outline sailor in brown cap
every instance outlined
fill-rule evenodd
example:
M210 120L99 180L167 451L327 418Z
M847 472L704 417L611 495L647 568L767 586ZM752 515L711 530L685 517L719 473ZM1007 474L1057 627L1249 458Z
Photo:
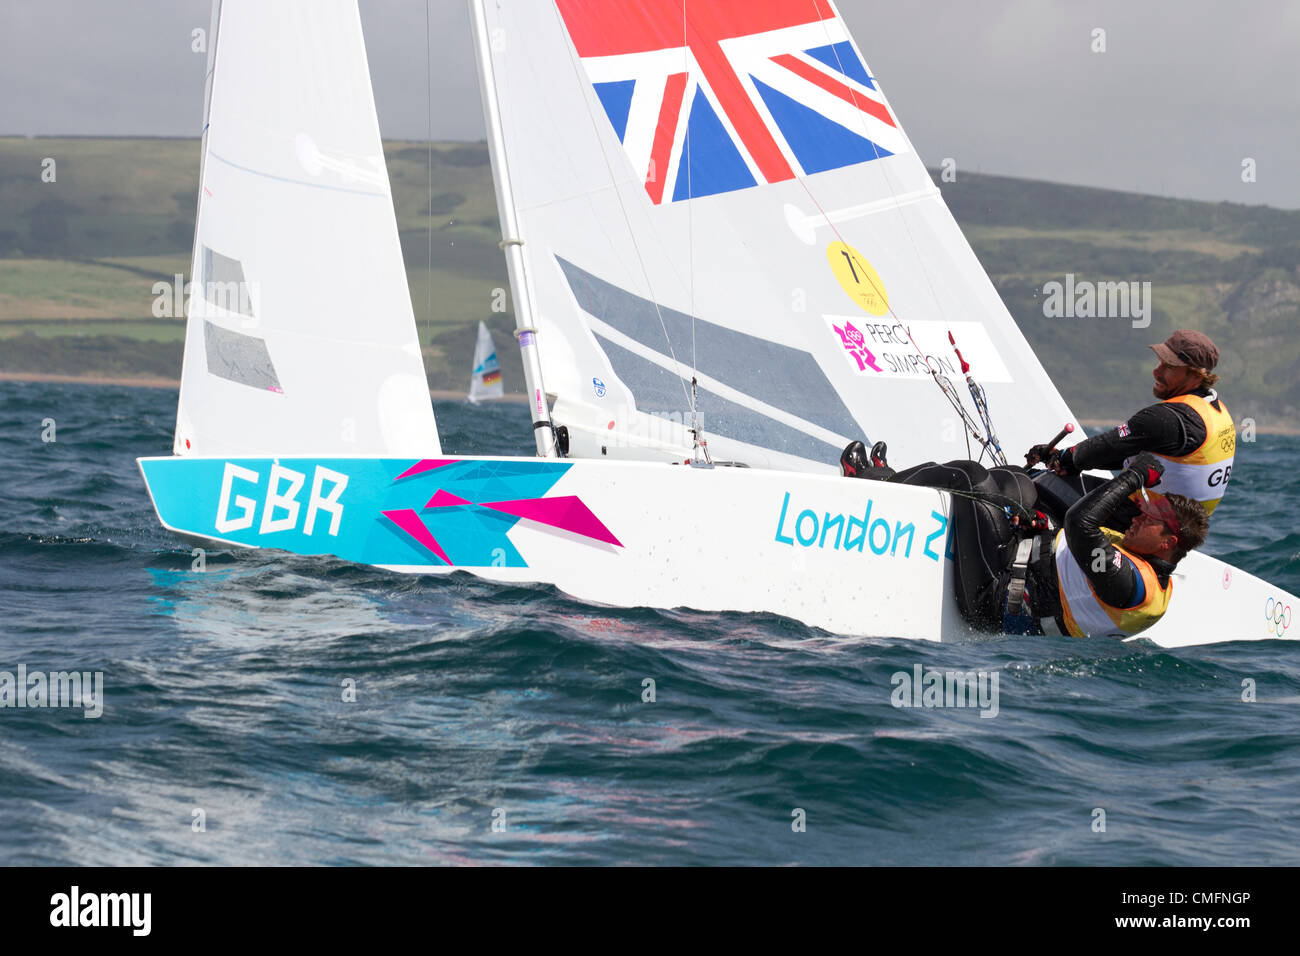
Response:
M1226 407L1214 389L1219 377L1212 372L1219 360L1219 351L1209 337L1195 330L1178 330L1162 343L1150 346L1160 361L1153 371L1153 394L1160 401L1141 410L1115 428L1059 452L1035 445L1026 456L1027 466L1042 461L1059 475L1070 478L1090 469L1120 470L1141 452L1152 452L1163 462L1164 474L1154 491L1163 494L1177 493L1200 502L1211 513L1222 498L1231 473L1235 448L1235 426ZM1088 481L1079 490L1087 490Z

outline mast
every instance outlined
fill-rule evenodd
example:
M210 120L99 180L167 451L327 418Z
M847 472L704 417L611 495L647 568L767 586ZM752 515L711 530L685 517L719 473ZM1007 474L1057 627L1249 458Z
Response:
M548 410L534 323L533 296L522 248L524 240L520 237L497 99L490 38L482 0L469 0L471 25L474 37L482 100L503 236L500 246L505 253L509 277L515 296L516 338L519 344L530 403L538 457L557 457L554 427Z
M209 29L206 36L207 48L204 81L204 101L200 134L200 162L195 204L195 227L193 232L189 273L189 288L196 291L200 275L200 253L199 226L203 208L204 171L208 153L208 133L216 56L216 46L221 17L221 0L212 0ZM188 451L180 416L180 396L178 395L176 423L173 440L173 455L185 455ZM182 295L183 316L185 320L187 337L190 329L189 317L191 292ZM188 350L182 350L182 380L184 377L184 367Z

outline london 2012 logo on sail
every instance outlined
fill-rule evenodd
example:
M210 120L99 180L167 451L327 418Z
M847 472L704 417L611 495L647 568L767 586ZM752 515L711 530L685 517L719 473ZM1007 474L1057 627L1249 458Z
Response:
M962 348L974 366L978 360L984 382L1010 383L1013 378L984 327L976 322L899 321L895 319L877 322L827 313L823 318L838 341L847 359L858 374L874 377L922 379L930 377L933 372L957 379L961 373L948 342L948 332L954 332L962 342Z

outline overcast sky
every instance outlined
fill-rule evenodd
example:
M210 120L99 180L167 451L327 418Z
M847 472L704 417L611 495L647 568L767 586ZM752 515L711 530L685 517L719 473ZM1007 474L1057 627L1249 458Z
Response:
M1300 208L1300 4L1294 0L1257 0L1231 4L1208 0L838 0L840 11L923 159L932 166L951 156L962 169L1174 196ZM190 30L208 24L210 0L0 0L0 134L196 135L202 106L203 56L190 51ZM465 0L398 0L360 0L381 125L386 138L422 139L427 135L426 60L432 61L435 139L480 139L484 135ZM1242 159L1256 159L1257 183L1242 183ZM1106 30L1106 53L1092 53L1093 29ZM425 10L432 25L426 57Z

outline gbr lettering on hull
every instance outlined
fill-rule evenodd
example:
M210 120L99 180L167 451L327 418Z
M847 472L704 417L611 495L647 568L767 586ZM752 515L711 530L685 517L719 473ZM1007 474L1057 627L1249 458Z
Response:
M297 529L301 510L299 498L307 475L274 462L271 467L260 504L260 517L259 534L269 534ZM257 519L260 502L256 498L240 493L235 483L240 481L242 490L257 490L262 488L262 476L259 472L230 462L225 462L215 524L218 533L229 533L251 528ZM329 516L328 534L337 537L344 509L340 499L349 481L348 476L316 464L301 531L308 536L314 534L318 517L323 512Z

